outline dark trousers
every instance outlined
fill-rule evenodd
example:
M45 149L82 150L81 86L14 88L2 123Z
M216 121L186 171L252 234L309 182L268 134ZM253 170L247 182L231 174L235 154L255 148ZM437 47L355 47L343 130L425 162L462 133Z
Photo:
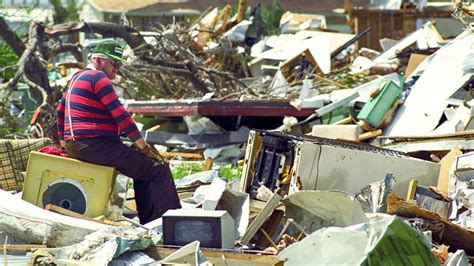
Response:
M107 137L102 138L78 139L74 141L67 141L66 149L70 157L91 163L96 164L115 167L116 170L125 175L133 178L135 198L139 218L141 225L161 217L167 210L181 208L179 199L169 166L160 164L155 160L143 154L134 148L124 145L119 138Z

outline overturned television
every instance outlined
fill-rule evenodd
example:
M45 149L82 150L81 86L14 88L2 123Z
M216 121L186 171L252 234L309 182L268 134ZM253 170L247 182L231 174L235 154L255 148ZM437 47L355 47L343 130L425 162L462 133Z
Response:
M404 153L383 148L364 143L352 141L293 134L271 131L252 130L249 134L246 151L240 189L250 194L251 198L256 198L257 191L262 185L273 191L277 189L286 189L289 194L302 190L340 190L350 193L356 193L369 183L382 180L388 174L393 174L396 180L393 190L396 194L405 195L409 185L409 181L414 178L418 179L419 184L427 186L436 184L439 171L439 164L411 157Z

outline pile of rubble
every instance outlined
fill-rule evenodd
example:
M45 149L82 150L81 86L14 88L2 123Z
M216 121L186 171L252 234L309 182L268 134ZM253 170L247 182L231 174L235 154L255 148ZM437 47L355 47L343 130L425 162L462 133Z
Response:
M98 166L84 165L79 161L35 152L52 143L50 138L0 141L0 241L3 245L4 260L9 263L125 263L266 264L271 265L332 264L469 265L474 254L473 203L474 179L472 74L474 68L473 35L468 20L474 12L458 0L454 6L454 14L467 29L453 39L443 39L432 22L427 22L400 40L384 40L384 50L380 52L365 48L357 49L355 44L369 32L370 28L355 35L327 31L325 17L287 12L281 18L279 35L267 36L257 7L246 17L242 0L235 16L231 16L231 6L210 9L188 27L177 23L152 32L140 33L130 27L104 23L71 23L48 27L34 21L30 26L29 45L20 60L17 75L4 87L13 88L22 80L29 85L38 105L28 132L38 137L51 137L54 126L53 107L64 89L67 78L44 78L47 59L67 50L76 55L77 62L62 62L55 69L80 67L85 63L81 53L91 46L66 45L60 37L71 33L92 31L106 37L119 37L129 45L129 62L121 71L121 78L115 85L122 93L124 105L143 125L142 136L176 164L189 159L206 159L204 170L176 181L183 209L169 211L161 218L141 226L134 218L133 191L129 191L129 179ZM79 187L77 195L84 195L86 209L81 213L71 211L70 202L58 200L58 204L43 204L46 199L65 196L50 190L62 182ZM240 179L227 181L218 173L219 165L225 163L241 164L243 170ZM79 167L107 174L107 181L94 183L96 176L85 176L70 170ZM249 117L260 117L254 130L247 128L243 120ZM225 126L215 116L236 119L232 126ZM268 117L278 117L277 124L271 124ZM31 67L45 70L31 73Z

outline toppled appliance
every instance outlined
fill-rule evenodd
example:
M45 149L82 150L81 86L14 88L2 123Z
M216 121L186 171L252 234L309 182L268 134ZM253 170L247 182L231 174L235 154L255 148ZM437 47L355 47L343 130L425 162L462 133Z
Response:
M248 192L252 198L256 197L257 189L263 185L272 190L281 187L287 190L291 194L300 190L341 190L351 193L356 193L366 184L379 180L387 174L393 174L396 180L393 191L403 196L407 190L409 182L412 178L417 178L420 184L427 186L436 184L440 166L435 163L414 158L403 153L357 142L338 140L300 135L294 135L277 132L255 130L250 132L245 157L240 191Z

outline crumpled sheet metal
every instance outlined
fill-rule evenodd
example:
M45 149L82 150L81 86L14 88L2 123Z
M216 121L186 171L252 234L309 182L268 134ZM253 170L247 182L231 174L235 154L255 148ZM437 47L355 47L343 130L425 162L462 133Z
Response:
M284 198L283 202L286 208L286 218L293 218L300 226L305 227L307 231L312 232L324 227L335 226L344 227L356 224L368 222L368 219L359 203L349 195L342 192L318 191L301 191Z

